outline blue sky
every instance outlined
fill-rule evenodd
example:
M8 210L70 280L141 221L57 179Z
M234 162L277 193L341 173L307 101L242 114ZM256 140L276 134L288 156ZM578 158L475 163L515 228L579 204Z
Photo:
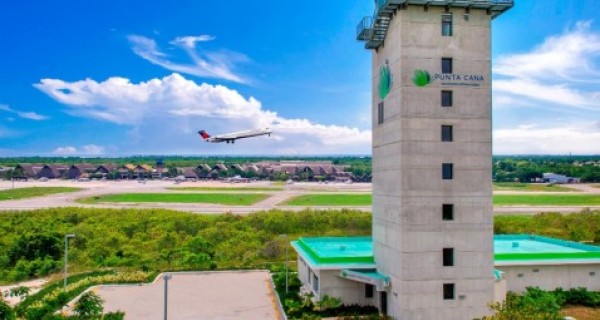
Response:
M371 0L285 1L147 1L12 1L0 6L0 156L55 155L113 156L135 154L255 154L266 155L321 154L370 154L370 54L355 38L355 27L362 17L372 13L373 4ZM494 154L600 154L600 70L598 64L600 53L600 21L595 21L600 5L597 1L517 0L515 8L493 21L494 127ZM195 133L201 128L213 133L242 130L262 126L272 126L277 132L273 137L238 141L235 145L202 143Z

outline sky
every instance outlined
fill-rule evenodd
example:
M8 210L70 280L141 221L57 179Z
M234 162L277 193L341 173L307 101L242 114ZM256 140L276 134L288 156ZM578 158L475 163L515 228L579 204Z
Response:
M283 1L258 0L202 1L113 0L67 1L24 1L3 1L0 8L0 156L118 156L148 154L163 155L307 155L371 154L371 53L355 40L356 26L361 18L373 13L373 0ZM493 120L493 154L600 154L600 18L600 0L516 0L514 8L494 20L492 26ZM202 142L196 132L202 129L214 134L250 129L270 126L275 132L272 136L241 140L234 144L210 144Z

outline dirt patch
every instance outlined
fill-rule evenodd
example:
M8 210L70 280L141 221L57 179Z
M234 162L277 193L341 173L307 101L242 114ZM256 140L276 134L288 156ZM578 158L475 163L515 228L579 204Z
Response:
M578 320L596 320L600 319L600 308L594 308L579 306L565 306L561 311L561 315L565 316L569 316L574 318Z

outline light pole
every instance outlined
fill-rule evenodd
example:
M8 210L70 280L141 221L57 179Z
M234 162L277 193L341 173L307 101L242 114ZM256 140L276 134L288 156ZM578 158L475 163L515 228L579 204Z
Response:
M64 287L63 289L65 293L66 291L67 284L68 270L68 247L69 239L75 237L75 234L66 234L65 237L65 245L64 264Z
M164 320L167 320L167 315L168 289L168 282L172 277L172 275L168 273L163 274L164 286Z
M285 251L285 283L286 295L287 295L289 291L288 289L289 285L288 272L288 265L289 261L288 256L288 238L287 234L282 234L282 236L285 240L284 239Z

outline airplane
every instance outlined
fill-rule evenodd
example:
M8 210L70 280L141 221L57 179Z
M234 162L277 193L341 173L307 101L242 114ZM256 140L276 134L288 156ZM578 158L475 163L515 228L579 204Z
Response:
M208 134L205 130L199 130L198 133L204 141L214 143L226 142L229 143L235 143L235 140L238 139L253 137L264 135L270 135L273 131L268 128L262 129L256 129L237 132L212 136Z

